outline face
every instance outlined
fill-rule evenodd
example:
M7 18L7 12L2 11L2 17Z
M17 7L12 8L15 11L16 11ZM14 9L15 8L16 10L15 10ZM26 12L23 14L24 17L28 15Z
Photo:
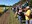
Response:
M22 9L25 11L28 9L26 8Z

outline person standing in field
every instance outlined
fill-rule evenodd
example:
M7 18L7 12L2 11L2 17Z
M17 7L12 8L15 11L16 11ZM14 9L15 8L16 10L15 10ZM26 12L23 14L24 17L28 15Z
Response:
M28 23L30 18L29 18L31 11L28 5L24 10L25 10L25 13L24 13L26 21L26 24L30 24Z
M13 7L12 9L15 15L16 9L16 7Z
M22 21L24 14L22 11L22 7L21 9L20 7L18 12L17 10L14 16L15 16L15 18L18 13L18 17L20 24L22 24Z

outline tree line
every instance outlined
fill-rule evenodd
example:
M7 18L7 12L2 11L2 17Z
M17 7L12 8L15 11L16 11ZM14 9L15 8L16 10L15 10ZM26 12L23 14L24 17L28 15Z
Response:
M18 2L13 5L14 6L18 5L19 3L23 3L27 1L25 0L22 0ZM28 2L29 6L31 6L32 8L32 0L26 0L29 1L29 4Z

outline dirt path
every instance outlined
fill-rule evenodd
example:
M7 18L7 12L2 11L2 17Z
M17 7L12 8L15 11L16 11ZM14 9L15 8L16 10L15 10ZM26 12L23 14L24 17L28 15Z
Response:
M0 18L0 24L8 24L10 12L10 10L7 11L7 12L3 14Z

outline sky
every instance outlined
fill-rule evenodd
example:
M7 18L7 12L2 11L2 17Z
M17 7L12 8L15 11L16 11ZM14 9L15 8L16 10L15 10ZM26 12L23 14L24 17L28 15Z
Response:
M12 5L20 1L21 0L0 0L0 5Z

